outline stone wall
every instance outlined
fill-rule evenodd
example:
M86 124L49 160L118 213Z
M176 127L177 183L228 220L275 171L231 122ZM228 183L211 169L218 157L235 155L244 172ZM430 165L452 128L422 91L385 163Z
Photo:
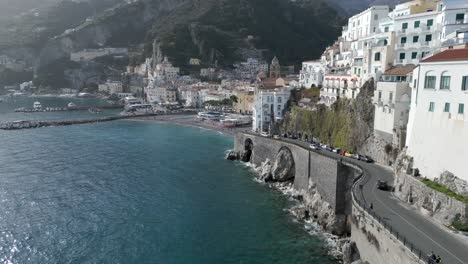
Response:
M243 153L246 140L249 139L253 141L253 148L251 161L254 165L259 166L266 160L274 161L278 152L284 147L287 147L291 152L293 156L295 164L295 168L294 189L301 192L307 193L310 188L317 189L323 200L331 206L336 214L343 214L350 213L351 205L347 195L350 193L350 183L354 178L353 169L342 164L338 161L310 151L294 144L272 139L244 133L237 133L235 139L235 151L238 153Z
M432 189L427 186L418 179L411 175L409 175L404 171L400 170L396 172L395 183L395 196L401 200L415 207L424 214L431 217L441 224L447 226L452 224L456 216L459 215L461 220L466 222L468 218L468 205L447 195Z
M355 242L358 249L361 260L370 263L392 263L405 264L424 263L419 260L419 258L410 251L385 228L365 211L362 211L357 205L353 207L353 211L351 223L351 240Z

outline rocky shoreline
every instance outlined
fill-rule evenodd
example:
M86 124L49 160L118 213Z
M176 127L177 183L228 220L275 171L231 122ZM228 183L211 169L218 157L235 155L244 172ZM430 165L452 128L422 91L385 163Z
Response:
M307 232L312 235L317 235L323 238L327 245L329 255L338 260L342 260L345 263L360 263L355 261L360 259L355 243L351 241L348 235L342 231L343 221L347 220L336 215L329 204L322 199L313 183L309 190L300 192L294 189L292 179L281 178L280 175L285 175L287 170L283 166L286 162L287 158L279 152L280 160L273 162L267 160L258 167L250 163L243 163L248 167L252 168L256 175L254 180L280 192L295 203L292 207L287 208L288 212L298 221L302 224ZM230 150L226 152L226 159L231 160L243 160L243 155ZM283 168L281 173L277 173L280 168Z

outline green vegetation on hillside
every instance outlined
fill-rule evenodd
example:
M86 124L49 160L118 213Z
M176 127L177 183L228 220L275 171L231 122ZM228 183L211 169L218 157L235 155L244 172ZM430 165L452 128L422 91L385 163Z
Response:
M304 92L293 92L291 99L291 108L290 112L286 114L284 119L280 126L280 131L283 133L287 132L306 135L310 138L313 137L324 143L343 149L350 151L357 151L373 133L373 126L374 106L372 103L372 99L374 88L373 82L369 81L362 87L360 92L355 100L339 99L329 108L322 104L317 104L313 110L304 109L297 106L297 102L304 96ZM318 92L312 89L306 92L312 97Z
M426 178L421 181L425 184L425 185L439 192L443 193L464 203L468 204L468 196L464 196L456 193L444 186L443 186L436 182Z

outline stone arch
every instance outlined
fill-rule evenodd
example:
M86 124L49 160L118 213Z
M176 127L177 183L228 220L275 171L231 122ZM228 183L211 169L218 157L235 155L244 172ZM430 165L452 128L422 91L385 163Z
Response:
M284 182L292 180L295 178L295 163L293 153L287 146L281 147L276 156L276 158L272 168L272 181Z
M248 138L244 141L244 150L242 154L241 160L244 162L250 162L252 157L253 149L254 145L252 139Z

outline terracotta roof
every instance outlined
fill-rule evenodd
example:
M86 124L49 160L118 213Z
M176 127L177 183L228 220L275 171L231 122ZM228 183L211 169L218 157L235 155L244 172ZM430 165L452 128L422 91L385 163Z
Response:
M396 66L389 69L385 71L384 75L396 75L401 76L406 75L412 72L416 67L415 65L409 64L410 65L400 66Z
M422 61L423 62L430 62L447 61L468 60L468 48L464 48L466 49L450 49L436 54Z

